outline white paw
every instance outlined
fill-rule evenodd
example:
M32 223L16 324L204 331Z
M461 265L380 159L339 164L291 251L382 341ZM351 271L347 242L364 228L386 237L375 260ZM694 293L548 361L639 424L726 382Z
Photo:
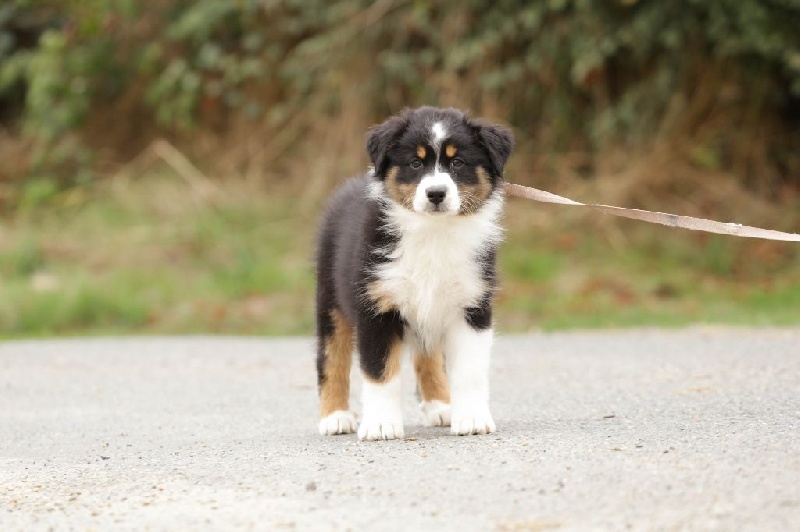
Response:
M425 424L428 426L449 426L451 423L451 409L450 404L437 400L433 400L431 401L423 401L419 406L424 418Z
M358 431L358 436L360 440L387 440L404 438L404 430L402 420L391 421L393 420L364 419L360 425Z
M357 424L356 419L353 413L349 411L337 410L320 420L318 428L320 435L327 435L348 434L356 431Z
M496 431L496 427L489 410L488 405L479 405L466 408L454 408L452 412L451 427L451 433L457 435L488 434Z
M367 380L363 383L362 394L363 405L362 420L358 432L359 440L390 440L404 437L401 392L401 379L398 375L384 384L371 382Z

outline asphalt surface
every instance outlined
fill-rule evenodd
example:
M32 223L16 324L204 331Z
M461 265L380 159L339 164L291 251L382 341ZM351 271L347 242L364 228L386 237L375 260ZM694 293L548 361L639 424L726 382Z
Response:
M546 334L498 338L494 355L492 408L499 432L486 436L452 437L446 429L421 427L408 370L405 440L359 443L355 436L318 436L312 339L154 338L8 342L0 344L0 530L218 529L381 530L800 530L800 329L734 329L694 328L675 331L650 330Z

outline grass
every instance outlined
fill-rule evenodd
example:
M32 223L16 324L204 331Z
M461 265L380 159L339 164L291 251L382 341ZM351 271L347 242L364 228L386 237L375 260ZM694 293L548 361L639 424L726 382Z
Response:
M95 190L95 196L74 204L38 209L4 222L0 244L0 330L4 336L33 336L62 334L153 333L225 333L288 334L308 333L312 326L313 275L310 252L312 232L297 230L310 224L295 214L290 203L260 191L232 190L216 207L193 201L183 185L168 180L151 180L119 190Z
M681 326L698 322L738 325L800 325L800 249L794 244L744 239L669 229L626 221L598 228L598 222L609 222L590 213L562 224L558 219L532 228L524 221L526 205L511 204L508 212L509 240L500 258L504 281L498 300L499 321L514 331L531 327L545 329L650 326ZM550 209L551 216L556 217L562 211Z
M108 183L64 193L0 220L0 336L7 338L56 335L209 333L273 335L313 333L313 235L318 206L300 207L296 193L229 182L213 205L193 197L186 185L168 176L156 176L129 184ZM796 245L719 237L624 222L618 225L594 214L565 216L565 210L511 201L507 215L508 236L500 254L501 289L496 300L498 328L506 332L546 329L646 326L678 326L696 322L744 325L800 325L800 254Z

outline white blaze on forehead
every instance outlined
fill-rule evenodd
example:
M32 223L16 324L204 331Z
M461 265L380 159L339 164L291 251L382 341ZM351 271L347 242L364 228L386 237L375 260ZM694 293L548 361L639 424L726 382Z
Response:
M438 149L438 146L441 142L446 136L447 132L442 123L443 122L437 122L433 124L431 129L433 136L432 138L434 147Z

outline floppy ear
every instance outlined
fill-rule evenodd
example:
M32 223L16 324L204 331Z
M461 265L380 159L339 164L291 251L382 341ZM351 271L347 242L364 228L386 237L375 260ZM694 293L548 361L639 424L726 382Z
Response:
M490 158L497 176L502 177L505 164L512 151L514 144L514 136L511 130L503 126L492 124L477 120L472 122L477 138L486 150Z
M392 145L408 126L408 120L409 110L407 109L399 114L391 117L382 123L374 126L368 131L366 148L371 161L374 167L376 176L382 179L386 170L385 166L387 162L386 154Z

